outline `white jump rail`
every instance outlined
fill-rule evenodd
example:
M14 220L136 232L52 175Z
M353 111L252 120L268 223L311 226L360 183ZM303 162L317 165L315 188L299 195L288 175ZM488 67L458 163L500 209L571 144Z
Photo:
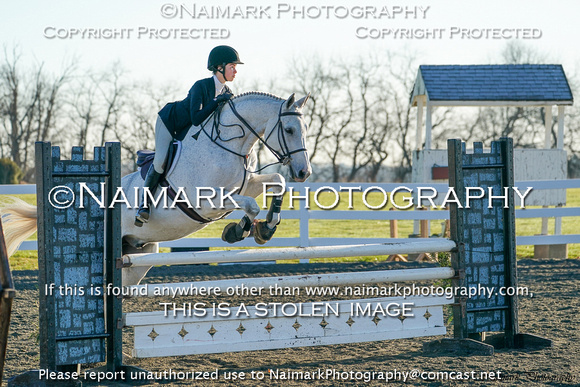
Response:
M143 296L189 295L194 296L201 293L214 292L218 291L224 295L228 290L243 286L247 289L256 289L295 288L329 286L351 286L395 282L423 281L445 279L450 279L455 275L455 271L449 267L434 267L430 268L373 271L361 272L349 272L325 274L304 275L234 279L214 281L205 281L174 283L146 284L130 286L129 294L136 297Z
M326 246L241 250L160 253L144 254L128 254L123 257L124 266L182 265L192 264L213 263L254 262L258 261L308 259L321 258L371 256L378 256L396 254L409 254L432 253L449 251L456 247L455 242L447 239L433 238L434 239L401 243L390 243L359 245Z

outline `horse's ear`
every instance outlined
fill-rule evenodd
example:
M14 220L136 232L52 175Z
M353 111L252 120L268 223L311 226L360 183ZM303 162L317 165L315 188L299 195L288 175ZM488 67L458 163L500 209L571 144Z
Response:
M309 98L310 97L310 93L307 93L309 94L295 102L295 105L297 109L301 109L305 104Z
M291 93L293 94L288 98L286 105L286 109L290 109L290 107L294 104L295 100L295 93Z

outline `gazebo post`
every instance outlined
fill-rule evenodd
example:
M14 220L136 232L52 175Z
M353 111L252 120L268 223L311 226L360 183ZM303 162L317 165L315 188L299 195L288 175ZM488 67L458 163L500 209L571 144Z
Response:
M424 96L420 96L417 100L417 117L416 140L416 144L415 149L417 150L421 150L422 148L422 133L423 127L422 129L423 123L423 104Z
M544 107L545 130L544 147L545 149L549 149L552 148L551 143L552 143L551 138L552 117L552 105L548 105Z
M563 149L564 133L564 120L565 106L563 105L558 105L558 123L557 144L557 149Z
M565 105L558 105L558 128L556 146L557 149L562 150L563 148L564 126L564 121ZM555 222L554 235L561 235L562 231L562 217L556 217Z
M425 94L417 98L417 117L416 140L416 145L415 150L419 151L423 149L423 135L422 137L423 129L423 108L426 98ZM420 224L419 220L413 220L413 234L418 235L420 231Z
M423 149L429 150L431 149L432 131L432 105L428 99L426 102L426 111L425 124L426 128L425 141L425 148Z
M552 116L552 106L547 104L544 108L545 133L544 142L544 149L548 149L552 148L551 144L552 144L551 138ZM548 223L549 219L544 217L543 219L542 217L541 235L548 235ZM549 206L543 204L542 208L548 208Z

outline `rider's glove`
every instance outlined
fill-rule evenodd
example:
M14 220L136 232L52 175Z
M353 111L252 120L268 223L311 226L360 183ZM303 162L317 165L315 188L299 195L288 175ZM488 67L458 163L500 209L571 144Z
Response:
M220 103L225 102L232 98L233 96L233 94L229 92L225 92L225 93L219 95L215 98L216 102Z

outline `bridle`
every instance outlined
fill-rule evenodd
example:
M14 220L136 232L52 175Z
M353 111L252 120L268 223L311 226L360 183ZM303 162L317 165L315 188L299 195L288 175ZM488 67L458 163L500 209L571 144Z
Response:
M205 126L207 122L203 124L201 129L209 138L212 142L223 149L244 159L244 169L248 172L257 173L270 166L277 164L288 165L292 160L292 155L300 152L307 151L305 147L293 150L289 149L286 138L284 129L281 121L281 117L286 116L303 116L302 112L282 112L283 105L287 101L283 101L279 109L277 121L268 135L264 140L239 113L236 108L232 100L227 101L233 113L247 130L251 133L275 156L278 161L267 165L255 171L247 171L247 163L248 155L241 154L232 150L216 141L221 138L219 129L221 112L223 106L216 110L214 116L211 134L207 133ZM281 152L276 151L268 142L275 130L277 132L278 140L281 147ZM235 138L245 137L245 131L243 135ZM291 170L292 177L295 173ZM199 133L193 136L196 137Z

